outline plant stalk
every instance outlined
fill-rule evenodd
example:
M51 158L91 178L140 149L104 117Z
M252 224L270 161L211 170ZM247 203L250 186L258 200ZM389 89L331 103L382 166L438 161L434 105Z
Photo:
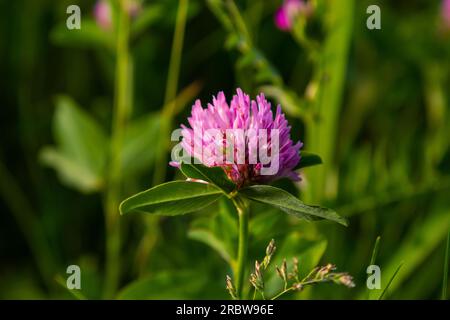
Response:
M131 112L131 64L128 44L129 42L129 17L125 8L126 0L119 0L119 14L117 30L115 95L112 130L108 184L106 192L105 218L106 230L106 270L104 288L104 297L109 298L113 297L118 285L120 273L120 230L118 206L120 201L122 180L121 171L122 164L121 159L123 140L125 131L126 123Z
M182 52L183 48L185 30L188 10L189 0L180 0L178 8L170 59L164 104L161 120L161 153L157 159L153 180L153 184L156 185L164 181L167 169L167 160L166 153L170 145L168 141L171 131L173 116L176 109L176 98L178 87Z
M176 22L172 44L164 103L161 114L160 128L161 138L158 146L159 152L156 157L155 162L153 178L153 185L157 185L164 182L168 166L166 153L170 146L170 138L172 127L173 118L177 107L176 99L178 88L181 60L187 16L189 0L180 0L177 13ZM159 232L159 217L149 216L145 218L146 232L139 245L138 254L139 273L144 274L146 265L154 245L157 240Z
M235 272L236 290L237 295L238 299L243 299L243 289L245 274L245 267L247 258L248 250L248 235L249 213L249 209L248 204L244 200L239 198L234 198L233 202L237 210L239 218L239 230L238 251L238 255L236 268Z

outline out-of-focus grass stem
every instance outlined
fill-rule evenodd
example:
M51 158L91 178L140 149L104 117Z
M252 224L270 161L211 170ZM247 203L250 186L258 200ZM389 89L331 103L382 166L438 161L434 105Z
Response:
M122 175L121 174L121 154L123 139L127 121L131 111L131 93L130 84L131 68L129 48L129 17L125 9L126 1L120 0L117 31L115 91L112 130L109 170L109 176L106 194L106 212L105 216L106 230L106 270L104 288L104 295L107 299L113 296L117 288L120 275L120 229L118 208L121 194Z
M369 266L370 265L374 265L376 260L377 255L378 257L379 245L381 238L379 235L376 239L372 253L372 254ZM366 299L368 300L370 297L370 292L368 289L367 292Z
M48 243L42 231L43 229L38 219L27 198L14 178L9 172L5 166L0 161L0 196L2 197L16 221L26 240L37 265L39 271L47 287L51 287L53 283L53 274L56 269L54 258L51 253Z
M170 146L169 138L171 133L173 118L177 110L177 96L179 77L185 30L189 1L187 0L180 0L178 8L170 58L166 89L163 108L161 114L161 120L160 124L161 128L160 145L159 153L156 159L153 178L153 185L161 184L165 178L167 170L167 157L166 153ZM158 229L158 217L148 216L145 221L147 230L140 243L137 255L139 272L140 274L144 273L146 264L151 251L156 243L159 232Z
M450 229L447 236L447 238L445 251L444 260L443 280L442 289L442 294L441 299L446 301L447 297L448 275L449 269L449 264L450 238Z
M242 35L245 36L247 42L248 42L249 46L252 46L252 38L244 20L244 19L241 14L239 8L238 8L233 0L227 0L226 3L228 9L230 14L234 21L238 32Z
M234 198L233 202L237 210L239 217L239 231L238 250L238 254L235 275L236 291L238 299L243 299L243 290L245 275L245 266L247 258L248 248L248 239L249 209L248 204L243 200L239 198Z
M157 160L153 180L154 185L158 184L164 181L167 169L167 158L166 153L170 144L168 140L170 135L174 112L176 109L176 97L178 88L181 60L187 16L189 1L187 0L180 0L178 9L170 59L168 75L164 103L164 107L162 111L161 132L161 152Z
M319 82L319 89L314 107L314 111L317 115L315 120L312 124L307 126L307 141L306 146L321 155L324 165L311 170L310 176L308 178L312 186L308 192L310 192L308 201L315 202L320 202L324 197L333 196L336 192L336 183L331 183L328 179L332 173L333 160L340 112L341 108L342 95L345 79L348 51L349 51L353 22L354 0L329 1L329 13L326 23L328 34L324 44L319 60L317 74L316 76Z

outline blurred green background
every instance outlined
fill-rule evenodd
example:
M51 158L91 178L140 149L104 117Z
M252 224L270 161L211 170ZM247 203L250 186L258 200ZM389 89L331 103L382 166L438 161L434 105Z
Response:
M383 290L366 291L366 273L377 236L381 237L376 263L381 267L383 289L400 265L404 263L383 297L390 299L437 299L442 297L446 241L450 223L450 95L450 27L442 20L442 1L418 0L385 1L325 0L310 1L315 9L310 16L300 16L291 33L276 29L273 16L282 1L270 0L166 0L142 1L136 14L120 16L119 1L111 1L112 26L104 29L94 19L95 0L1 0L0 5L0 102L1 140L0 165L0 299L143 298L227 298L224 275L232 273L228 263L236 252L236 214L226 201L195 214L174 218L163 218L134 215L119 217L116 205L126 197L164 181L183 178L167 164L170 157L170 131L186 121L194 100L199 97L205 105L221 89L230 97L238 86L253 96L262 91L288 115L294 139L305 141L304 149L321 155L324 165L305 169L300 185L284 181L277 183L309 203L329 206L350 220L349 228L325 222L302 222L265 207L252 207L248 272L273 237L277 243L276 263L295 256L299 258L301 273L307 273L312 267L330 262L355 277L355 289L323 284L286 297L298 299L354 299L377 298ZM76 292L65 289L66 267L73 264L80 265L82 289ZM81 8L81 30L66 29L66 8L74 3ZM368 5L380 5L382 30L369 30L366 26ZM276 290L275 279L266 290Z

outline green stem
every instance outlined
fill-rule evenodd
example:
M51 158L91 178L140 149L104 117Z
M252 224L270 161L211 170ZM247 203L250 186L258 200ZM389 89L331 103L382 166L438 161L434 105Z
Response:
M248 248L248 233L249 213L248 204L244 200L239 198L234 198L233 202L237 210L239 218L239 229L238 256L236 268L235 273L237 297L240 299L243 299L243 289L245 273L245 266L247 258Z
M292 287L290 287L282 291L278 294L271 298L270 300L275 300L285 294L293 290L294 288Z
M154 170L153 183L155 185L162 183L165 179L168 164L166 153L170 146L169 139L171 132L173 117L177 107L176 99L179 77L185 30L189 0L180 0L178 8L170 59L168 75L163 109L162 110L160 126L160 152L157 156ZM159 221L159 217L147 216L145 222L147 231L140 244L138 252L140 269L138 273L143 274L153 247L157 240L158 235Z
M249 32L243 17L242 18L241 12L233 0L227 0L226 2L226 6L227 6L231 16L234 20L237 30L241 35L245 36L246 40L249 44L251 47L252 45L252 38Z
M180 0L177 15L173 41L172 46L169 67L164 104L161 120L161 154L157 160L153 180L154 185L158 184L164 181L166 173L167 165L166 151L170 145L168 139L169 139L172 123L173 114L176 109L175 99L177 94L179 77L185 30L189 0Z
M125 8L125 0L119 0L119 12L117 42L116 53L116 70L115 97L112 132L111 143L108 186L106 192L106 212L105 216L106 232L106 270L104 288L104 297L111 298L114 294L117 288L120 274L120 229L118 208L121 194L121 186L122 182L121 169L121 153L125 129L127 120L131 111L131 92L130 88L131 78L131 66L128 46L129 38L129 18Z

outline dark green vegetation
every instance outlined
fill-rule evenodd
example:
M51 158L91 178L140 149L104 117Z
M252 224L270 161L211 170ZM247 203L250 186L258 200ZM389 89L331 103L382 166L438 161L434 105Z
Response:
M195 0L145 1L142 13L131 22L125 15L117 15L117 29L102 32L92 19L93 1L16 0L0 2L1 103L0 196L0 298L74 298L64 286L67 265L78 264L82 272L82 290L76 293L76 298L228 298L224 277L231 272L229 265L237 254L237 214L228 200L213 192L206 197L214 203L197 213L174 218L148 215L119 215L119 203L129 196L164 182L185 179L181 171L168 167L171 131L185 121L195 97L207 101L221 89L229 96L237 86L254 96L262 90L274 103L280 102L292 126L293 139L305 141L304 150L320 155L324 164L304 169L304 180L299 186L282 180L274 184L307 203L332 208L349 222L348 228L325 221L304 222L263 204L253 203L249 225L249 255L246 278L250 277L255 259L262 260L267 243L274 237L278 248L272 264L280 266L283 258L298 258L300 276L317 266L332 263L355 277L356 288L326 285L311 287L284 298L330 298L437 299L447 292L444 288L445 252L450 222L450 95L450 35L440 23L440 0L378 1L382 14L382 31L366 29L366 7L374 1L322 0L305 26L301 20L292 34L279 31L273 24L273 14L281 2L264 0L208 1ZM368 292L365 285L367 267L372 260L382 268L382 289ZM82 10L82 31L68 31L65 27L67 5L76 2Z

